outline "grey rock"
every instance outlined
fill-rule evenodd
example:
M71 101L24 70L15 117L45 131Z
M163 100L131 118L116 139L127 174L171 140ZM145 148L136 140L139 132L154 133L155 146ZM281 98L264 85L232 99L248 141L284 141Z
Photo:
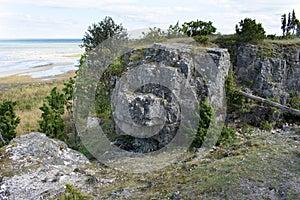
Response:
M235 69L237 77L238 78L243 81L249 83L253 86L252 90L260 96L265 98L269 97L278 99L279 103L285 104L287 99L289 91L300 91L300 72L299 53L300 49L296 47L293 48L289 47L274 48L275 53L274 56L266 57L260 57L258 47L254 45L248 45L239 47L236 57Z
M0 164L5 168L1 169L0 176L3 177L0 183L0 199L23 199L30 200L56 198L65 191L65 184L72 184L79 188L84 189L85 193L91 192L92 188L89 183L92 174L100 173L101 168L90 169L91 163L84 155L68 148L66 144L58 140L50 139L43 133L31 133L29 134L20 136L15 138L11 142L5 149L5 156L0 158ZM95 177L94 184L98 181Z
M123 141L113 141L121 148L138 152L148 152L157 150L166 146L174 137L182 121L181 116L185 116L184 112L191 116L196 116L198 112L197 106L192 104L188 105L189 102L201 102L206 98L213 107L217 117L220 119L225 119L225 93L224 88L225 78L231 65L229 55L226 49L213 49L201 48L190 45L177 43L170 44L155 44L148 48L131 51L124 56L124 64L129 67L116 82L111 94L112 110L112 115L116 128L116 132L120 135L129 135L132 137ZM139 59L135 60L129 59L135 54L142 55Z

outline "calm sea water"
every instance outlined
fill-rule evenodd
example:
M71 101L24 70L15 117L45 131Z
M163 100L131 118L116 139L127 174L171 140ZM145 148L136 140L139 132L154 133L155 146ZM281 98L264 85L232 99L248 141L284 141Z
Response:
M79 59L79 55L83 53L83 49L78 46L83 42L79 39L26 39L22 40L0 40L0 77L15 75L28 75L34 78L37 78L56 75L65 73L71 70L77 69Z

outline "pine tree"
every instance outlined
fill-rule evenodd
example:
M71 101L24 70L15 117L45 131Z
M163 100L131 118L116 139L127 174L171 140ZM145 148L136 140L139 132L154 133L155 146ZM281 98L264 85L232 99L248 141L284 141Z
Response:
M45 133L48 136L53 138L57 138L61 140L65 140L66 136L64 131L65 127L64 121L61 116L62 115L64 114L64 107L66 103L66 98L64 94L59 92L58 92L56 87L54 87L51 92L50 95L46 97L46 103L44 102L42 107L40 107L40 109L43 113L42 114L42 119L39 123L40 127L40 131Z
M240 21L239 24L236 25L236 35L238 36L238 40L241 42L257 42L262 40L266 38L264 28L263 28L261 23L256 23L256 20L254 20L250 18L245 18L245 19Z
M16 136L16 132L15 130L20 121L20 120L16 115L14 111L14 107L16 106L16 102L9 101L5 101L5 102L0 103L0 147L6 144L10 141Z
M289 35L290 34L291 26L291 13L288 14L288 19L286 29L286 35Z
M286 32L287 21L286 20L286 14L284 14L281 16L281 20L282 24L281 28L283 32L283 36L285 36Z
M293 30L292 34L294 35L297 27L297 19L295 13L295 12L293 9L291 20L291 29Z

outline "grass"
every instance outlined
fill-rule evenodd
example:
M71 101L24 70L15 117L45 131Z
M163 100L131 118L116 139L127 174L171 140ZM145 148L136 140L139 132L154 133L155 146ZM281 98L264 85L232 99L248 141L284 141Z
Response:
M75 72L70 72L69 74L65 74L57 77L53 80L43 81L39 79L33 79L27 76L15 76L0 78L0 91L1 89L0 97L1 101L11 100L12 101L16 101L17 105L15 111L17 115L20 119L20 123L16 129L17 135L20 135L36 131L38 131L39 127L38 122L41 118L41 112L39 109L42 105L44 98L49 95L52 88L56 86L59 90L63 87L63 83L68 79L66 78L73 76Z
M101 173L92 175L99 180L106 178L116 180L109 184L105 184L100 187L96 184L89 186L94 187L92 195L101 199L198 199L298 199L300 192L300 176L299 172L300 162L300 150L299 141L294 139L299 136L299 132L279 134L272 134L268 132L260 131L256 131L256 133L227 147L223 147L210 153L204 157L201 157L200 153L188 153L185 158L158 171L150 172L142 174L133 174L127 173L102 166ZM123 192L129 194L128 198L116 195Z
M274 45L285 46L300 46L300 38L295 38L293 39L287 39L273 40L267 39L262 42L263 45L276 44Z

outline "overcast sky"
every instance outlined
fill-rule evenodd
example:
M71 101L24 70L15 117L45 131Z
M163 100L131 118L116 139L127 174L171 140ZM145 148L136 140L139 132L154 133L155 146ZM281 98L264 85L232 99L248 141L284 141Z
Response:
M0 38L82 38L89 25L101 21L106 16L110 16L118 23L122 23L125 28L130 31L137 29L143 29L156 26L163 28L167 28L170 24L174 24L179 20L180 23L198 19L204 21L212 21L218 32L225 34L234 33L236 24L242 19L248 17L254 19L262 24L268 34L281 34L280 26L281 26L280 18L282 14L290 12L294 9L298 18L300 18L300 7L299 0L250 0L245 1L231 0L0 0Z

